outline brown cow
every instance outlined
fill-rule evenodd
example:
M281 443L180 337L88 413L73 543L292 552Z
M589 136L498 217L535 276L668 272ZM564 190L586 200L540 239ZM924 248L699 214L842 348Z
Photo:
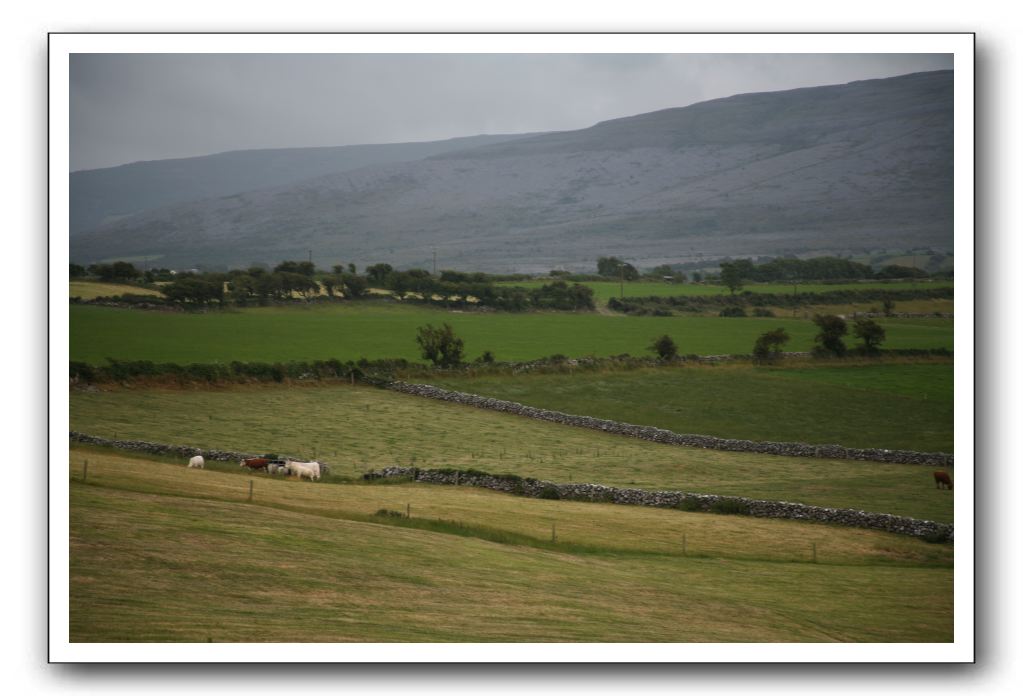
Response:
M271 460L267 458L251 458L249 459L245 459L241 461L240 466L252 469L264 469L267 467Z
M936 487L940 489L944 487L950 490L954 487L951 479L947 472L943 471L935 471L933 475L936 483Z

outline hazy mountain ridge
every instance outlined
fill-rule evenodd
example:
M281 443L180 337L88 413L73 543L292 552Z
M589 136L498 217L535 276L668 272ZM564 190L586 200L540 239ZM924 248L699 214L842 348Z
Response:
M327 174L380 164L416 160L443 152L529 136L527 134L469 136L440 141L324 147L286 148L233 151L198 157L137 162L108 168L77 171L70 174L70 211L72 235L89 230L121 217L177 203L224 196L290 184Z
M586 129L537 135L433 155L420 161L377 165L310 179L291 185L147 211L72 239L72 258L89 261L116 256L163 254L162 264L224 263L232 265L304 257L311 250L318 265L346 262L426 266L435 247L444 268L544 270L558 265L574 266L612 253L640 263L682 260L695 253L740 255L924 246L952 250L952 72L943 71L817 88L737 96L600 123Z

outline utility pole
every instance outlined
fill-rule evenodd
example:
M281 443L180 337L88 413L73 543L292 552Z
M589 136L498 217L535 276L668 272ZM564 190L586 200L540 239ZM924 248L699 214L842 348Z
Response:
M436 259L436 250L434 247L433 252L433 274L435 277L437 272Z
M620 274L620 298L623 299L624 297L624 264L619 264L618 266Z

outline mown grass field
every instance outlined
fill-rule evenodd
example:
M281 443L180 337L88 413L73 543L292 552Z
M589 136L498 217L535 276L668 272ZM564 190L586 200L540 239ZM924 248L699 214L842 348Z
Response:
M238 471L188 470L182 464L127 456L91 448L71 448L70 627L72 642L131 642L552 641L930 642L952 640L952 547L881 533L804 523L592 504L523 499L491 492L426 485L331 485L248 476ZM412 520L374 517L375 509L401 509L411 504ZM82 459L89 459L88 482L82 482ZM255 481L253 501L247 501L249 479ZM557 524L557 541L550 542L550 524Z
M416 340L418 326L448 322L465 342L466 359L473 360L489 349L501 361L523 361L560 353L570 357L653 354L647 349L656 337L670 334L683 354L749 353L758 335L781 326L792 336L786 350L810 350L818 328L809 320L788 318L631 317L593 313L464 313L379 301L370 301L299 307L271 307L199 314L171 313L76 305L70 307L70 359L98 364L109 358L183 363L336 359L344 360L398 358L421 361ZM886 348L953 348L953 321L937 319L888 319L879 321L887 331Z
M674 284L646 281L634 281L621 284L616 281L588 281L581 283L593 289L596 303L604 306L611 297L682 296L710 296L731 294L727 286L689 283ZM815 283L799 283L794 286L798 294L854 290L884 289L889 290L908 290L953 287L953 281L902 281L889 283L869 281L861 283L854 282L833 284ZM750 283L742 287L743 292L778 294L792 294L794 285L782 283ZM539 288L555 279L546 280L501 282L497 285L513 287Z
M752 497L889 513L946 522L953 519L952 494L936 490L927 467L724 452L664 445L364 387L311 386L266 386L234 387L214 390L126 389L71 392L71 428L94 435L258 453L279 453L327 462L338 477L359 475L365 471L391 465L472 468L498 473L511 473L561 482L582 481L645 488L661 488Z
M446 388L480 394L554 410L664 428L675 431L745 439L841 444L846 446L953 452L953 365L951 361L940 362L865 364L821 367L812 362L783 367L761 367L748 364L698 365L582 375L560 374L528 374L473 377L439 376L430 382Z
M79 281L71 280L69 284L69 297L78 297L84 300L90 300L100 297L107 297L128 294L162 296L160 291L120 284L86 281Z

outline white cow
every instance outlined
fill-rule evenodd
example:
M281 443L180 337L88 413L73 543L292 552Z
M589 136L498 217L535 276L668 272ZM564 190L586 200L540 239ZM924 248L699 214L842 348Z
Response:
M291 474L299 477L300 479L304 477L311 481L319 479L319 465L315 462L297 462L288 460L285 465Z
M189 461L187 468L195 468L204 469L204 459L201 455L197 455L192 457Z

